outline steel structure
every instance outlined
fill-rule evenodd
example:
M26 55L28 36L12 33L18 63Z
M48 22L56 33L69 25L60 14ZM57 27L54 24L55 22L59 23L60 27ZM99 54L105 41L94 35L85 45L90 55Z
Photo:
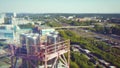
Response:
M65 68L69 68L70 60L70 40L66 40L64 41L60 41L55 44L43 43L42 43L38 45L34 45L29 47L29 50L31 47L31 51L29 54L26 49L27 49L26 44L23 46L18 47L12 44L9 45L10 49L11 57L11 67L9 68L59 68L58 64L61 62L62 64L63 62L63 67ZM66 53L66 57L65 55ZM21 58L21 62L20 60Z
M17 43L11 44L9 45L10 49L9 51L10 51L11 64L11 68L59 68L59 66L58 66L60 62L64 65L62 65L63 67L64 68L71 68L69 67L70 63L70 40L63 40L58 42L57 42L53 44L51 44L47 42L45 42L38 44L30 46L28 45L30 44L25 43L27 44L21 45L22 44L18 45ZM76 28L91 28L91 27L93 28L94 26L66 26L68 27L64 26L66 27L53 27L51 28L57 29L61 29ZM42 28L43 29L50 29L48 28ZM42 29L41 28L40 26L38 29ZM29 52L27 51L28 49L29 51Z

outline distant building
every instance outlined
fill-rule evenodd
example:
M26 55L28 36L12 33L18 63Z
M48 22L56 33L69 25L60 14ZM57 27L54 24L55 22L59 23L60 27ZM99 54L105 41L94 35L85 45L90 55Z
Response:
M69 20L75 18L75 15L71 16L70 15L67 19Z
M54 32L56 30L51 28L49 29L41 29L40 32L41 35L45 35L51 32Z
M5 17L4 22L6 24L13 24L15 21L16 13L5 13Z
M45 23L44 21L35 21L35 24L41 25Z
M96 18L97 17L86 17L82 18L76 18L75 21L81 22L90 21L94 21L101 22L101 20Z
M16 17L16 13L5 13L6 17L10 17L8 18L13 17L15 18Z
M66 17L64 16L60 16L61 18L66 19Z
M15 18L15 23L13 23L18 25L21 24L25 24L32 23L33 25L33 22L25 19L23 18Z
M1 23L0 28L0 41L4 41L8 43L8 42L12 42L10 43L14 42L14 41L19 39L19 34L25 32L30 32L31 29L21 29L16 25L23 24L34 23L30 21L23 18L16 18L16 13L5 13L4 15L0 14L0 25Z
M18 25L23 24L28 24L29 23L34 24L34 22L27 20L23 18L17 18L9 17L5 17L4 19L4 23L7 24L14 24Z
M109 20L109 22L116 23L120 23L120 18L113 18Z
M91 21L92 19L88 17L84 17L86 18L76 18L76 21L82 22L87 21Z
M4 23L7 24L12 24L14 22L13 18L9 17L7 17L4 19Z
M19 41L19 35L22 33L30 32L32 30L30 29L21 29L17 26L13 25L0 25L0 41L2 41L8 43L14 43L15 41Z
M11 40L11 43L13 41L14 37L14 26L12 25L0 25L0 40Z
M5 14L1 13L0 16L0 24L3 24L4 22Z

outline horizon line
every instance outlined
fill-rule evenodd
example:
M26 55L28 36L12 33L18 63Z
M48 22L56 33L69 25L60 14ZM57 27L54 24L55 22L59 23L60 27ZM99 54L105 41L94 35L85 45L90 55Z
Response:
M110 12L106 13L91 13L93 12L89 13L76 13L72 12L74 13L70 12L64 12L66 13L62 12L61 13L59 12L0 12L1 13L10 13L23 14L21 13L25 14L23 13L30 14L120 14L120 13L108 13Z

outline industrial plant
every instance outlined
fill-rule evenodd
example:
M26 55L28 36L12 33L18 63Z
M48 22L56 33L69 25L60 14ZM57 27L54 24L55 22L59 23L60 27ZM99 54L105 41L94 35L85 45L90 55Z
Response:
M70 58L70 42L69 40L65 40L63 39L59 36L59 32L58 32L53 29L41 29L39 30L34 31L36 30L31 31L33 32L25 33L21 33L19 37L19 39L20 41L15 44L9 44L9 48L11 60L11 68L69 68Z
M115 17L118 21L118 17L111 16L104 14L42 14L36 13L38 14L30 13L0 13L0 68L120 68L120 61L119 63L120 57L119 59L120 53L120 38L119 33L120 35L120 30L118 22L115 23L111 21Z

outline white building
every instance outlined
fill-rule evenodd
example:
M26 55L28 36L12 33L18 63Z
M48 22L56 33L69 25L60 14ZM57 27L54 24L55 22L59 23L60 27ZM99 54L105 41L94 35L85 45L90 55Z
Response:
M74 18L74 16L69 16L68 19L69 20Z
M16 25L22 24L26 24L30 23L34 24L35 23L29 20L27 20L23 18L15 18L14 24L18 24Z
M16 25L0 25L0 41L2 41L8 43L14 43L19 41L19 35L22 33L27 33L31 31L31 29L21 29Z
M51 32L54 32L56 30L52 28L48 28L50 29L41 29L40 32L41 35L46 35Z
M14 26L12 25L0 25L0 40L10 40L10 42L12 42L14 38Z
M5 13L5 16L11 18L9 17L14 17L15 18L16 17L16 13L11 13L13 12L9 13Z
M2 14L1 12L0 17L0 24L3 24L4 22L4 20L5 14Z

